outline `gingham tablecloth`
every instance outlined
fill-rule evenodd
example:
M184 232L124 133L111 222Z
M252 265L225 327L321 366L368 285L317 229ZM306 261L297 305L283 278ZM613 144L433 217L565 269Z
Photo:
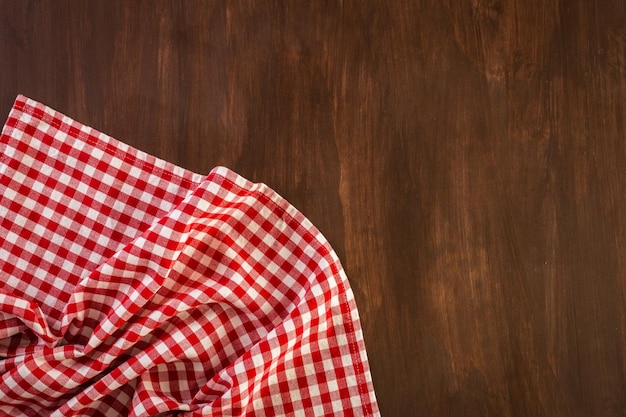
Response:
M338 258L320 232L299 211L266 185L252 183L224 167L215 168L205 177L139 151L28 98L18 96L0 138L0 416L153 416L159 414L193 416L379 416L355 301Z

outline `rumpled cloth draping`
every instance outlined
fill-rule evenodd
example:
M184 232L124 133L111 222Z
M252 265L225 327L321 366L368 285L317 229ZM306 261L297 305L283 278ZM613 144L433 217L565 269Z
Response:
M216 167L207 175L196 174L133 148L24 96L17 97L0 137L0 416L143 416L166 415L193 416L379 416L355 299L337 256L321 233L294 207L264 184L253 183L224 167Z

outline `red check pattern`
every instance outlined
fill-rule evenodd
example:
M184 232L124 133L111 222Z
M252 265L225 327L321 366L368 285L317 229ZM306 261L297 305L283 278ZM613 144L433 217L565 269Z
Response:
M217 166L208 176L198 175L135 149L28 98L19 95L11 111L0 139L0 416L136 416L175 415L194 416L379 416L355 300L338 258L320 232L294 207L265 185L252 183L226 168Z

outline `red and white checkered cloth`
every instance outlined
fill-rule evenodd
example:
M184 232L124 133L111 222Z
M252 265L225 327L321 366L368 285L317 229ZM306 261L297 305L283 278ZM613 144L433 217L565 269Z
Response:
M320 232L301 213L266 185L252 183L222 166L204 177L139 151L28 98L18 96L0 137L0 416L153 416L159 414L193 416L379 416L355 301L338 258Z

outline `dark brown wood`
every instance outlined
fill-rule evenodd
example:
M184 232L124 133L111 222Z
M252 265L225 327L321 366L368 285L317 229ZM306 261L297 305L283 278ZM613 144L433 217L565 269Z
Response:
M626 410L626 2L611 0L540 0L292 1L0 1L0 113L6 115L17 93L26 94L132 145L201 173L224 164L253 180L267 183L301 209L325 234L339 254L356 294L381 411L384 416L625 416Z

